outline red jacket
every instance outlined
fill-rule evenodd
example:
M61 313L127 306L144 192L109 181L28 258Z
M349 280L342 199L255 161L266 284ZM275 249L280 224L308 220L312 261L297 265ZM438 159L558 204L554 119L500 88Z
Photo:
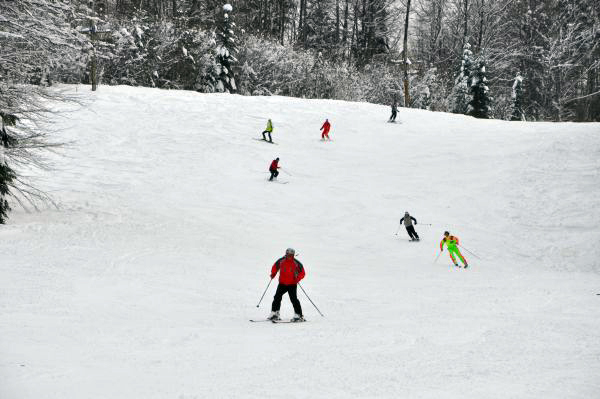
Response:
M274 278L279 270L279 283L286 285L292 285L296 284L305 277L305 271L302 263L297 260L292 256L289 257L285 256L276 261L272 267L271 274L271 278Z
M328 120L326 120L320 130L323 130L323 134L327 134L329 131L331 126Z
M276 160L273 160L269 168L270 172L271 171L275 170L279 168L278 166L278 162L280 161Z

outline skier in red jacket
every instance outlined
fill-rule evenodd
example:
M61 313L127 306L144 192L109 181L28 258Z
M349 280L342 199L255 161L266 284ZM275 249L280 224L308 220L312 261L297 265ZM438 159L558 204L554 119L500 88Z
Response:
M278 176L279 173L277 169L279 169L278 163L279 161L279 157L278 157L274 160L273 160L269 168L269 171L271 174L269 181L271 181Z
M327 118L320 130L323 130L322 135L322 140L324 140L326 136L329 141L330 139L328 135L331 125Z
M300 302L297 297L297 285L305 276L305 271L302 263L295 259L295 249L288 248L284 257L280 258L273 264L270 276L272 280L279 271L279 284L276 291L272 305L269 320L280 320L279 312L283 295L287 292L289 296L293 306L295 314L292 321L297 322L304 321Z

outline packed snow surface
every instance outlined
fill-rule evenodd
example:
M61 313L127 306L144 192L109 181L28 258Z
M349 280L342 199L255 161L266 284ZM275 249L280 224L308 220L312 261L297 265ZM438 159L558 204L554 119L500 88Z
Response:
M582 398L597 399L600 392L600 225L600 125L505 122L401 108L397 124L386 123L390 107L337 101L227 95L103 86L96 93L78 87L87 104L61 119L60 139L70 144L53 158L55 172L39 175L35 183L52 194L60 207L30 214L15 207L8 224L0 227L0 399L385 398ZM256 305L268 282L271 265L289 247L295 248L308 273L302 286L326 317L321 317L300 290L299 295L308 322L300 324L249 323L267 316L276 284L272 284L259 309ZM434 264L444 229L460 237L470 269L454 268L445 250ZM398 221L407 210L417 219L421 242L411 242ZM284 184L269 183L267 168L279 156ZM272 118L276 145L255 141ZM332 122L331 142L321 142L319 129L326 117ZM293 316L288 296L283 299L282 317Z

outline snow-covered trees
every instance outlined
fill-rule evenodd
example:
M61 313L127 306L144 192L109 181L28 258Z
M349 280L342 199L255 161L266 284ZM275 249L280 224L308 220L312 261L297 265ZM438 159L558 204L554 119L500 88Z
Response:
M190 89L205 92L221 91L265 94L288 91L304 96L342 96L346 99L387 102L402 75L401 64L405 18L409 3L389 0L255 0L235 3L236 28L231 20L233 8L219 0L112 0L89 2L85 0L0 0L0 45L0 74L3 69L29 83L48 84L55 80L66 82L89 81L89 55L97 55L97 75L107 83ZM412 87L410 105L424 107L429 100L434 110L464 113L471 98L470 89L471 63L485 51L487 61L494 67L486 85L495 97L495 117L510 118L512 111L510 83L517 68L527 79L527 90L522 92L521 105L529 120L600 120L600 16L594 0L517 1L509 0L421 0L410 4L410 27L407 36L412 64L407 72ZM91 35L77 35L91 26L112 31L90 46ZM270 60L277 51L288 59L271 62L269 73L261 73L264 68L257 60ZM30 69L15 66L34 57L37 63ZM39 24L45 25L42 30L28 32L28 23ZM38 40L46 40L39 50L30 45ZM436 81L427 81L429 70L435 70ZM30 16L21 11L36 4ZM381 85L388 82L388 87L380 94ZM290 76L288 81L277 80L283 76ZM289 71L298 71L297 79Z
M523 97L523 77L517 72L512 88L512 93L511 97L513 101L511 117L510 119L513 121L525 121L525 116L523 110L523 103L522 105Z
M471 83L470 90L472 98L468 105L469 105L467 114L468 114L477 118L487 119L491 117L491 103L492 99L489 94L488 81L486 75L486 63L484 57L480 57L477 61L476 66L471 74Z
M73 100L57 90L49 91L44 86L49 85L55 80L62 80L58 73L79 73L84 65L80 57L85 44L85 39L69 25L70 2L61 0L22 0L17 2L1 1L0 28L0 115L1 122L0 129L0 223L5 221L9 209L8 197L13 199L24 206L28 203L36 208L37 203L49 200L48 196L34 187L24 176L24 170L46 167L43 151L60 144L53 143L49 135L49 123L53 113L49 103Z
M470 44L466 43L463 50L463 56L461 62L460 72L455 81L454 87L451 94L450 103L450 108L453 113L464 114L468 111L468 106L471 99L470 97L471 87L471 72L473 60L472 59L473 55Z
M237 62L235 54L237 53L236 42L234 31L235 23L230 19L230 13L234 10L230 4L226 4L222 7L224 12L223 19L217 33L218 39L218 43L216 51L217 69L217 91L222 92L227 92L234 93L237 89L233 68L233 64Z
M16 176L15 176L14 172L7 164L4 160L2 156L2 150L0 150L0 224L4 224L8 216L9 211L11 210L10 205L7 199L10 192L9 188Z

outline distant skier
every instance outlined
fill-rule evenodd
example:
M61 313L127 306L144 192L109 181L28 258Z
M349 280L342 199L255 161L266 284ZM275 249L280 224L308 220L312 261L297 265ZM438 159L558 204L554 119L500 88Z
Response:
M391 115L388 122L395 122L398 110L397 107L396 99L394 97L394 99L391 106Z
M414 221L415 225L417 224L417 220L414 217L410 216L408 212L405 212L404 216L400 219L400 224L404 223L404 225L412 241L419 241L419 237L416 231L415 230L412 222Z
M271 174L269 181L271 181L278 176L279 173L277 169L281 168L278 166L279 158L278 156L275 160L274 159L270 165L269 170L269 171Z
M329 141L330 140L329 135L328 136L330 129L331 125L327 118L320 130L323 130L322 135L322 140L325 140L326 137Z
M270 276L272 280L279 271L279 283L272 304L269 320L280 320L279 312L283 295L287 292L292 303L295 314L292 320L296 322L304 321L300 302L297 297L297 285L305 276L305 271L302 263L295 259L295 250L289 247L286 251L285 256L280 258L273 264Z
M443 246L445 242L448 248L449 254L455 266L459 266L454 256L455 253L464 265L464 269L468 267L468 265L466 260L463 256L458 248L459 242L459 238L450 234L448 231L446 231L443 238L440 243L440 250L443 251Z
M271 119L268 119L267 125L265 130L262 132L263 140L267 141L265 134L268 134L269 139L267 140L272 143L272 138L271 134L273 131L273 127Z

